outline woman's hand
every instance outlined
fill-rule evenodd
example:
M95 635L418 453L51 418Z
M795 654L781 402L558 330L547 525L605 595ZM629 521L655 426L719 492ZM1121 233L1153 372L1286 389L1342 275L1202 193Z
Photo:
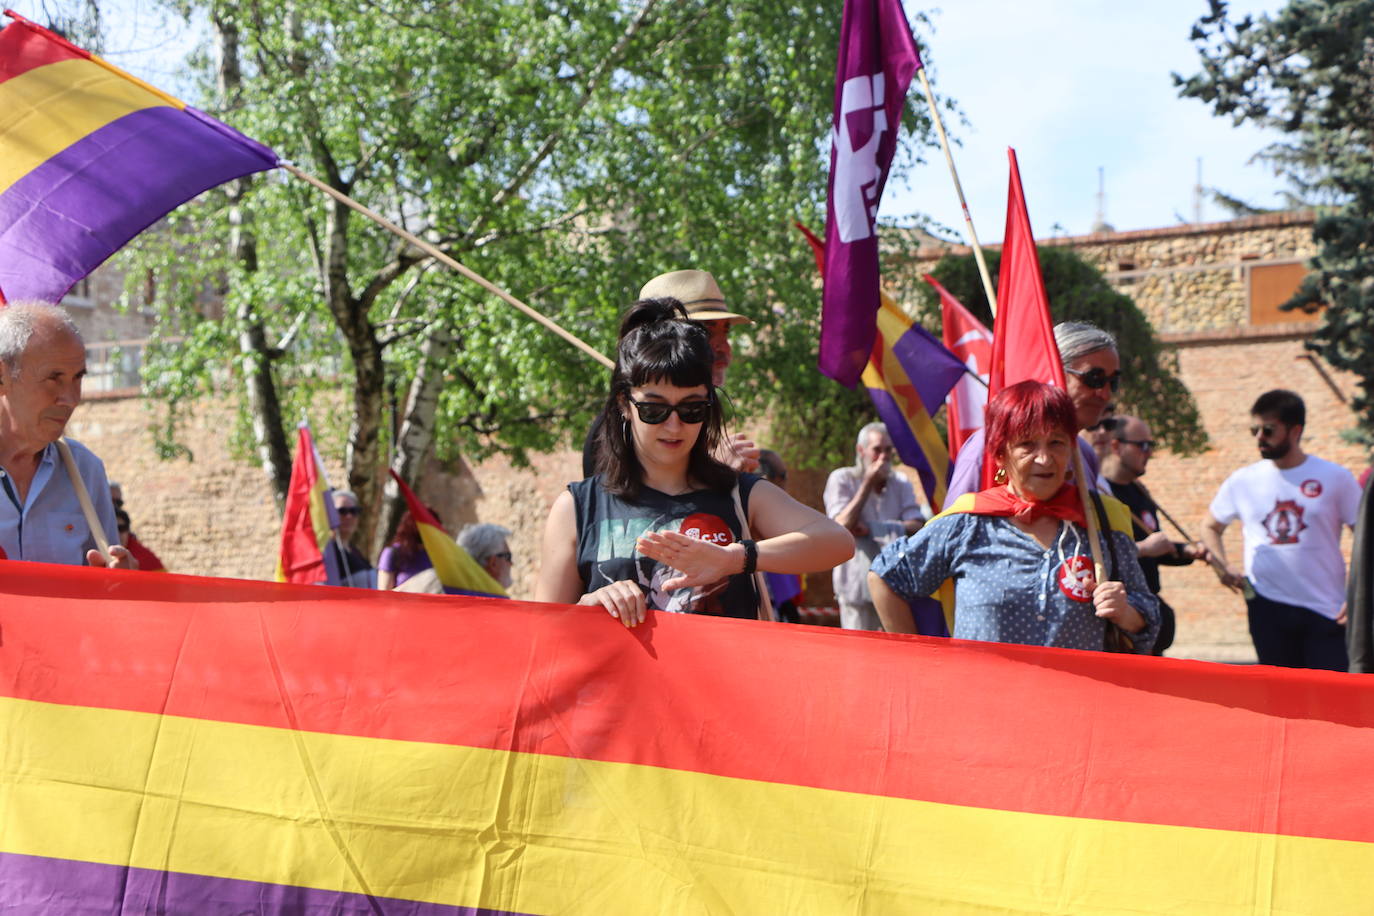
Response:
M1138 632L1145 627L1146 622L1142 615L1128 603L1126 587L1121 581L1108 581L1095 584L1092 595L1096 616L1109 620L1128 633Z
M676 532L660 531L646 534L640 537L636 545L639 552L678 571L679 575L663 582L663 588L670 591L681 588L712 584L728 576L742 572L745 562L744 547L737 545L724 547Z
M577 603L580 605L604 607L612 617L618 619L627 627L635 627L646 619L647 609L644 592L638 584L631 580L620 580L581 596Z

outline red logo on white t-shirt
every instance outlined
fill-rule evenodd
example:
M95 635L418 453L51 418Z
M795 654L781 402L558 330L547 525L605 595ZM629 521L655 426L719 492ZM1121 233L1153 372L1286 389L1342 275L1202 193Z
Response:
M720 546L727 546L734 543L734 536L724 521L719 517L706 513L697 513L687 517L681 524L680 529L681 534Z
M1315 498L1320 496L1322 492L1322 486L1319 480L1313 479L1309 479L1302 482L1300 489L1301 493L1306 497L1311 498Z
M1300 532L1308 528L1303 520L1304 508L1295 500L1278 500L1268 515L1262 520L1262 524L1269 536L1272 545L1299 544Z
M1080 555L1075 555L1065 560L1057 574L1058 583L1061 590L1070 599L1081 603L1089 601L1094 583L1091 558Z

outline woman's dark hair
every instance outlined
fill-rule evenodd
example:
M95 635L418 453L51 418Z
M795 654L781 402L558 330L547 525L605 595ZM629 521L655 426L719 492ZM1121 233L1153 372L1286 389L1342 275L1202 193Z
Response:
M705 328L690 321L686 312L676 298L642 299L632 304L622 320L616 360L602 422L597 434L595 467L609 493L632 502L639 498L643 474L625 418L631 388L659 382L685 388L705 386L712 406L689 455L687 477L711 490L730 490L738 478L733 470L712 456L724 433L720 405L712 380L713 357Z
M395 568L399 572L411 563L415 557L425 551L416 520L410 511L405 510L399 522L394 536L390 545L393 549L393 559ZM442 524L437 513L431 508L430 513Z

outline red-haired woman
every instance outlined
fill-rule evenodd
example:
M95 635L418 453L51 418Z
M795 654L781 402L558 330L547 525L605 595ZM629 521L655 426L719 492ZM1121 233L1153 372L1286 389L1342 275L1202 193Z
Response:
M910 538L890 544L875 560L868 578L875 605L887 631L911 632L910 598L932 595L948 577L956 583L954 638L1096 650L1102 650L1112 624L1128 635L1137 653L1149 654L1159 627L1159 609L1139 567L1127 517L1110 497L1102 497L1114 522L1125 522L1125 530L1104 530L1101 543L1111 581L1095 583L1084 510L1076 487L1066 481L1077 429L1074 404L1063 390L1036 382L1023 382L1004 389L989 402L986 415L986 454L997 469L995 487L963 497Z

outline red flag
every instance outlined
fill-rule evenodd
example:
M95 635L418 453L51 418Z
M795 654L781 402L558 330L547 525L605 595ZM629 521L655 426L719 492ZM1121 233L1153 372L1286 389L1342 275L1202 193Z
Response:
M1065 376L1054 336L1050 310L1023 192L1015 150L1008 148L1010 174L1006 226L1003 243L998 286L998 308L995 323L988 397L994 396L1006 386L1030 379L1066 388ZM985 461L983 487L991 486L991 470Z
M1015 151L1009 148L1010 177L1006 227L1002 250L998 288L998 312L995 323L989 395L994 395L1008 385L1032 379L1066 388L1065 377L1054 337L1049 305L1025 202Z
M285 507L276 580L280 582L303 584L338 581L338 575L324 549L338 523L325 473L308 427L301 423L298 432L298 442Z
M923 278L934 287L941 300L943 339L945 346L966 365L974 377L966 373L951 391L946 401L949 448L952 461L967 438L984 425L984 411L988 397L988 381L991 363L993 336L960 302L928 273Z

